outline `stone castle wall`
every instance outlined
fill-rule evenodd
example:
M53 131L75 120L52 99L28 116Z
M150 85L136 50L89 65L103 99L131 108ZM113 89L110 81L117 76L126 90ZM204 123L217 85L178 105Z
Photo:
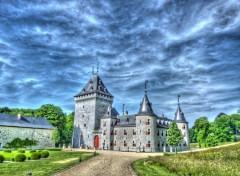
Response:
M10 127L0 126L0 148L4 148L2 147L5 146L7 142L11 142L13 139L18 138L22 139L23 140L27 138L30 140L34 139L34 140L38 141L38 144L32 148L40 148L53 147L55 146L53 141L52 140L52 129L40 129L30 128L14 127Z

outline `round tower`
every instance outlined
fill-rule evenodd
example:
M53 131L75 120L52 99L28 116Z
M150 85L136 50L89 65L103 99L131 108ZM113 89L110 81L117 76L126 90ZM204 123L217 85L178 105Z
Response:
M138 113L136 116L136 126L138 139L137 140L137 151L142 152L154 152L158 150L156 145L157 133L157 119L156 121L157 116L155 114L152 109L152 105L148 98L147 93L146 84L147 86L147 80L145 83L145 93L142 101L140 104L140 108Z
M175 115L175 120L178 126L178 127L181 131L183 138L183 139L179 147L178 146L178 150L188 150L190 149L189 136L188 123L185 118L184 114L181 109L180 106L180 101L179 103L180 95L178 95L178 105Z

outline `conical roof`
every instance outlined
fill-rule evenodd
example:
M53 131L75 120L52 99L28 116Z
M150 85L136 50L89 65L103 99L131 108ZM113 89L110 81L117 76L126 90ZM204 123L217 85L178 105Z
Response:
M152 105L148 98L147 93L147 91L145 91L145 94L141 103L140 104L140 108L138 114L139 115L147 115L156 116L152 109Z
M178 105L175 115L175 119L173 119L177 122L187 122L184 116L184 114L181 109L180 106L179 99L180 95L178 95Z
M75 96L75 97L86 94L91 93L97 93L95 92L101 93L112 96L107 89L101 79L98 74L95 74L88 82L81 91L81 92L76 95Z

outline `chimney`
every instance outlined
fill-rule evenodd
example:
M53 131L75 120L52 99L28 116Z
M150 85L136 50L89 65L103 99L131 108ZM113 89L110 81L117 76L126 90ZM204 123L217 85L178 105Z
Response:
M22 114L18 113L17 118L19 120L21 120L21 115Z

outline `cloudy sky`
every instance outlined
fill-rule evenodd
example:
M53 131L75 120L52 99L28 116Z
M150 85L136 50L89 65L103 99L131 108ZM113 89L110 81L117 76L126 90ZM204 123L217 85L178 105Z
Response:
M37 1L0 0L0 106L24 108L37 108L44 104L50 103L61 107L67 113L74 111L74 101L73 96L79 92L92 75L92 67L99 63L99 74L108 89L115 96L113 106L122 113L122 104L125 103L126 109L131 113L137 113L144 93L144 80L148 80L148 95L156 114L165 113L169 118L173 118L177 107L177 95L181 94L181 106L191 126L195 119L201 116L208 116L212 121L219 112L235 113L240 106L240 0L195 1L189 0L176 1L153 0L149 1L135 0L129 1L107 0L99 1L95 0Z

